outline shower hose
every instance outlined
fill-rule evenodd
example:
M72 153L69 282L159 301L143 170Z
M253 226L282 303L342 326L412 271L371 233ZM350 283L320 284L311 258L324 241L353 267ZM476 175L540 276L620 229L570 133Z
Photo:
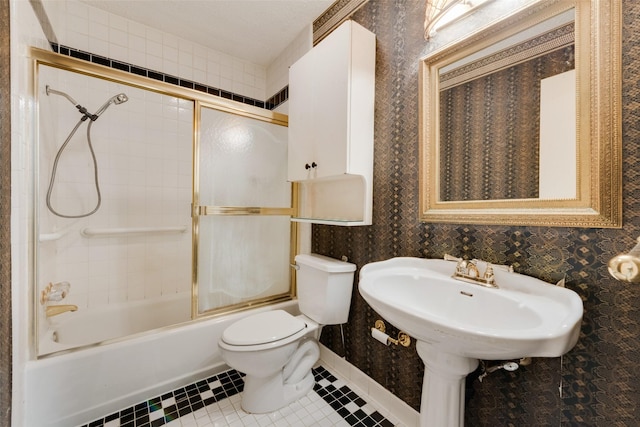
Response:
M82 116L69 134L57 153L55 157L46 197L46 204L49 210L57 216L65 218L80 218L87 217L95 213L100 207L102 200L99 183L99 178L98 165L91 138L91 129L92 125L104 111L108 108L111 103L119 104L128 101L126 94L119 94L109 99L95 114L91 114L66 93L54 90L46 86L46 91L47 95L52 93L65 97L78 109ZM55 182L59 161L65 149L83 122L90 118L87 128L86 139L93 163L94 181L97 197L97 202L94 208L90 211L85 213L74 215L69 215L60 213L54 209L51 203L51 198Z

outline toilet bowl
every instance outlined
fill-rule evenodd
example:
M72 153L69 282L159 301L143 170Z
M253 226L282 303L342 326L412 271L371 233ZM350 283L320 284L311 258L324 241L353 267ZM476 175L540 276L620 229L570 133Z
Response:
M275 411L304 396L313 388L314 380L311 369L319 357L319 347L313 335L318 331L318 324L302 315L295 317L283 310L274 310L250 316L235 323L225 330L219 344L223 360L230 366L246 375L241 405L244 411L251 413L266 413Z
M356 265L315 254L296 255L298 300L301 315L295 316L282 310L266 311L246 317L234 323L225 330L219 342L222 357L227 365L245 374L241 406L245 412L252 413L264 413L273 412L304 396L313 388L314 380L311 369L319 358L318 340L322 325L346 323L348 317Z

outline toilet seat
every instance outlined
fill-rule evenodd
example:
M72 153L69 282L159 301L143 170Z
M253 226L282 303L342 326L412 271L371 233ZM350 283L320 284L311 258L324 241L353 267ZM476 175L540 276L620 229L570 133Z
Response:
M280 343L281 344L298 338L300 332L305 330L307 325L300 319L282 310L271 310L246 317L236 322L224 330L222 337L222 342L228 345L241 347L250 346L262 346L266 344Z

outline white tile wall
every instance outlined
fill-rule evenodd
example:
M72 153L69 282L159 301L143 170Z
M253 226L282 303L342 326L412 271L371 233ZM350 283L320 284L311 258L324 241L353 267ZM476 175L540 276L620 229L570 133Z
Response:
M44 0L44 5L58 40L60 44L136 65L225 90L245 96L264 101L273 94L266 91L266 67L207 48L199 44L134 22L130 20L95 8L77 0Z
M311 24L303 30L300 33L280 55L271 63L267 69L267 93L270 97L288 85L288 77L289 67L312 48L312 28Z

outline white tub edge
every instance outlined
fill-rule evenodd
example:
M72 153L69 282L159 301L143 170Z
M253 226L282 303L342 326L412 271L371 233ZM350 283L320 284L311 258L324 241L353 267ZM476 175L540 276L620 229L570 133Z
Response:
M217 344L225 328L236 320L249 314L272 309L284 309L298 315L297 300L281 303L216 318L195 321L181 327L172 328L157 334L150 334L101 346L27 362L25 372L25 396L24 409L27 427L64 427L77 426L99 418L228 369L222 360Z

